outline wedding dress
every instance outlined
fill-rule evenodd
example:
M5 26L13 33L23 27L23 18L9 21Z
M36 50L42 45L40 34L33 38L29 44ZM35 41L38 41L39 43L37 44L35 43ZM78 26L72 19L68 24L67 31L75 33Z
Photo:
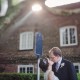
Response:
M49 70L47 70L44 74L44 80L48 80L48 77L50 73L50 80L59 80L57 76L55 76L53 71Z

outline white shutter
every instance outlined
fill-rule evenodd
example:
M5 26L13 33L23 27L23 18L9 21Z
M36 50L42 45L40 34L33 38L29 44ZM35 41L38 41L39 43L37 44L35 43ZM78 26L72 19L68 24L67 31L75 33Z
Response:
M33 32L23 32L25 33L21 33L20 36L20 50L26 50L33 49L34 36Z
M65 29L64 28L60 28L60 46L64 46L63 45L65 42Z
M26 42L28 42L27 47L27 49L33 49L33 45L34 37L33 32L28 32L28 36L27 34L28 38L27 37L28 41Z

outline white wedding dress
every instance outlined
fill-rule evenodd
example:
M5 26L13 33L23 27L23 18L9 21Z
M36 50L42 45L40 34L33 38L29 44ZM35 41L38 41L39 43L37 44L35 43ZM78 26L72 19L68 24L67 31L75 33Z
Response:
M50 73L50 79L53 80L59 80L57 76L55 76L53 71L49 70L47 70L44 74L44 80L48 80L48 76Z

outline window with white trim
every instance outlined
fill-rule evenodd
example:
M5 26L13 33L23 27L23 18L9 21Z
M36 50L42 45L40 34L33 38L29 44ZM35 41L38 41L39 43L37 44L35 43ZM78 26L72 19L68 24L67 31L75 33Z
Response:
M22 50L28 50L33 49L34 36L34 33L32 32L24 32L20 34L20 42L19 49Z
M77 73L80 73L80 63L74 63L75 69Z
M78 44L77 37L77 27L75 26L68 26L60 28L60 46L68 46L77 45Z
M18 65L18 73L34 73L34 66L32 65Z

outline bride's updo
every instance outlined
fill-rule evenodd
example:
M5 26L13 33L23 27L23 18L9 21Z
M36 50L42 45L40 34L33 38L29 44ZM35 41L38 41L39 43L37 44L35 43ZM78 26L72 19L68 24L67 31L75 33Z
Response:
M41 58L40 61L39 66L43 72L47 72L45 71L47 70L49 65L48 60L47 58Z

